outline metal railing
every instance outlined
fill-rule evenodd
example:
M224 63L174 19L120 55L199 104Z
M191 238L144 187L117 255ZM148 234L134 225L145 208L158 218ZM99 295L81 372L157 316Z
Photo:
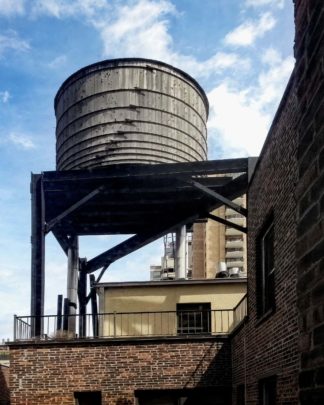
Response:
M234 308L233 311L233 322L232 327L230 332L233 332L244 320L247 316L247 296L245 295Z
M14 341L21 341L34 339L53 340L58 340L88 338L115 338L162 337L193 335L208 335L212 336L221 335L228 335L243 321L246 315L246 296L232 309L206 310L191 310L173 311L145 312L101 313L94 315L89 314L84 316L74 315L69 315L60 328L57 315L47 315L42 317L42 335L37 337L33 337L32 326L35 318L30 316L20 317L14 316ZM76 327L77 332L81 323L87 332L85 336L69 331L67 326L72 318Z

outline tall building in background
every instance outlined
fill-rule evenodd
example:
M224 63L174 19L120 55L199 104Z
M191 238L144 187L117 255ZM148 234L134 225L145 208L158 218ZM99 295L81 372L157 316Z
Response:
M192 232L187 232L186 249L186 279L199 279L223 277L247 277L246 234L228 225L224 225L211 219L207 219L203 222L194 223ZM161 259L161 264L152 264L150 267L150 280L175 280L175 238L174 234L169 234L164 239L164 253ZM223 206L212 212L213 215L233 223L242 227L246 227L246 218L232 209L224 206ZM237 205L246 208L246 197L245 195L234 200Z
M193 252L192 271L192 278L239 277L246 277L247 264L246 245L246 234L238 230L210 219L205 222L194 224L193 229L192 248ZM223 206L213 212L212 214L240 226L245 227L246 223L245 217L228 207ZM233 201L244 208L246 207L246 196L242 196Z
M169 280L174 280L176 277L175 271L176 243L176 235L173 233L166 235L163 239L163 244L164 246L163 255L161 258L161 264L157 265L157 264L150 266L150 281ZM186 271L186 279L192 279L192 265L193 261L192 248L192 232L186 232L186 251L185 255Z

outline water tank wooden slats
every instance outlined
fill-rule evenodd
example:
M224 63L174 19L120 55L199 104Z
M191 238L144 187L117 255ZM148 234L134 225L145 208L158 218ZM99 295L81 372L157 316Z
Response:
M208 103L205 93L196 81L184 72L164 63L145 59L119 59L100 62L82 69L70 76L63 84L55 97L57 170L75 169L101 167L117 163L167 163L205 160L207 156L207 137L206 124L208 113Z

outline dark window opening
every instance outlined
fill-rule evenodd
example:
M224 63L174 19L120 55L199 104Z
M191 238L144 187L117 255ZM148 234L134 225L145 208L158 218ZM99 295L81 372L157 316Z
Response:
M205 388L183 389L176 389L136 390L135 395L138 405L215 405L222 405L231 403L231 391L227 388L217 387L219 388Z
M259 401L260 405L275 405L276 403L276 376L273 376L266 378L259 381Z
M275 309L275 278L274 255L274 230L273 215L271 215L266 222L257 239L257 300L258 318Z
M178 334L207 334L211 333L211 308L210 303L190 303L186 304L177 304L177 326L178 326L177 330Z
M101 396L101 392L99 391L85 391L83 392L75 392L74 395L76 405L101 405L102 403Z
M236 404L239 405L245 405L245 385L243 384L237 386L236 400Z

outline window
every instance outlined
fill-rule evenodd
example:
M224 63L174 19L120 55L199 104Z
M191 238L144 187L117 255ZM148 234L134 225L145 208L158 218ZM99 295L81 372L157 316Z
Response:
M210 303L190 303L186 304L177 304L177 308L178 334L207 334L211 333L211 310Z
M232 236L234 235L227 235L226 237L226 241L230 242L241 241L239 242L243 241L243 236L238 235Z
M273 214L267 220L257 240L257 301L258 317L260 317L275 309L275 301L274 258L274 233Z
M245 405L245 388L244 384L242 384L237 386L237 391L236 398L237 396L236 404L239 405Z
M262 405L275 405L276 403L276 376L272 376L261 380L259 382L259 404Z
M83 392L75 392L74 395L76 405L101 405L101 392L99 391L85 391Z
M231 403L230 398L230 392L221 390L218 388L202 388L189 389L186 388L182 389L160 389L144 390L140 389L135 391L136 404L141 405L213 405L218 404Z
M237 247L233 248L226 248L226 253L233 252L243 252L243 247Z

